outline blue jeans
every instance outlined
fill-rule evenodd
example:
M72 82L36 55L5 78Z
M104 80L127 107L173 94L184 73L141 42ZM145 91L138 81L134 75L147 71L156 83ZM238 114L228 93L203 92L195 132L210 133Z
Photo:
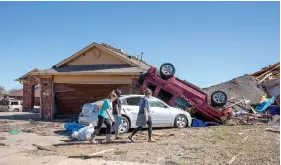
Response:
M118 115L113 115L114 117L115 122L112 128L112 131L115 131L115 137L118 137L119 136L119 132L121 125L122 121L118 123L117 121L118 119Z

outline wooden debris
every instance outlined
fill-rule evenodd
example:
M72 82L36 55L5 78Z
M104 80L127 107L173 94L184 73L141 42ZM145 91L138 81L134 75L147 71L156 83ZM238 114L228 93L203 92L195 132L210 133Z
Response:
M275 132L276 133L280 133L280 129L268 128L266 128L265 131Z
M103 154L107 152L113 151L115 149L108 149L110 150L106 150L98 152L93 153L86 155L77 155L67 157L69 158L80 158L85 159L96 158L100 158L104 156L100 154Z
M9 145L4 143L0 143L0 146L9 146Z
M84 159L97 158L101 158L104 156L102 155L97 155L93 156L85 155L77 155L79 156L75 155L77 156L68 156L68 158L79 158Z
M227 165L231 165L238 156L242 154L240 153L236 155L231 158L226 164Z
M36 148L40 150L53 151L49 149L48 149L45 147L39 145L33 144L32 145L36 147L38 147Z

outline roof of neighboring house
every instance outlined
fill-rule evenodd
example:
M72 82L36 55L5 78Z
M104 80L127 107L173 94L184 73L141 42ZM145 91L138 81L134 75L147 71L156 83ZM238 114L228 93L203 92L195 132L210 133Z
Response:
M8 95L10 93L6 91L6 90L1 87L0 88L0 96L3 95Z
M15 90L9 91L9 96L23 96L23 89L18 89L20 90ZM36 90L35 89L34 96L36 97L40 97L40 89Z

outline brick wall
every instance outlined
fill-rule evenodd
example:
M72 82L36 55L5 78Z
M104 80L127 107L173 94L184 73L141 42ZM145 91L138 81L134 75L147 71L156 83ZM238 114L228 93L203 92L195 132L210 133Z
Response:
M32 110L34 105L34 91L33 84L24 83L23 86L23 111L26 112Z
M40 88L41 102L42 100L40 107L41 118L46 119L52 119L52 111L51 113L52 107L52 84L53 80L50 78L40 78Z
M22 97L23 105L23 111L29 111L33 109L34 103L34 86L38 84L39 83L35 76L29 76L26 80L26 82L24 82L23 87L23 99Z
M133 78L132 81L132 92L130 93L135 94L142 94L141 90L141 86L138 82L138 78Z

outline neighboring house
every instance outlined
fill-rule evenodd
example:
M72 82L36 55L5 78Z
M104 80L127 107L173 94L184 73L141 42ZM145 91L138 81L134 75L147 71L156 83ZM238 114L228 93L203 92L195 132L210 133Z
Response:
M253 78L257 80L259 85L263 87L270 95L277 98L277 102L280 103L280 62L277 63L264 68L263 68L259 71L252 74L251 75Z
M14 98L18 100L23 100L23 89L19 89L17 90L10 90L9 92L9 96L10 98ZM35 86L34 93L34 104L35 106L39 106L40 104L40 90L39 88Z
M57 115L70 116L74 116L78 115L82 108L83 104L106 98L111 91L118 88L122 90L123 94L138 93L140 92L140 87L138 83L138 77L142 72L146 72L150 67L150 65L143 61L138 59L134 56L129 56L119 49L114 48L106 44L93 43L55 65L51 68L43 70L35 69L16 80L23 84L23 106L24 110L30 110L34 103L32 99L34 94L33 86L39 84L40 88L41 104L41 111L40 113L42 118L52 119Z
M2 97L9 95L9 91L8 93L4 88L0 87L0 98L4 98Z
M7 104L7 100L9 93L10 92L7 92L4 88L0 87L0 105L6 105Z

